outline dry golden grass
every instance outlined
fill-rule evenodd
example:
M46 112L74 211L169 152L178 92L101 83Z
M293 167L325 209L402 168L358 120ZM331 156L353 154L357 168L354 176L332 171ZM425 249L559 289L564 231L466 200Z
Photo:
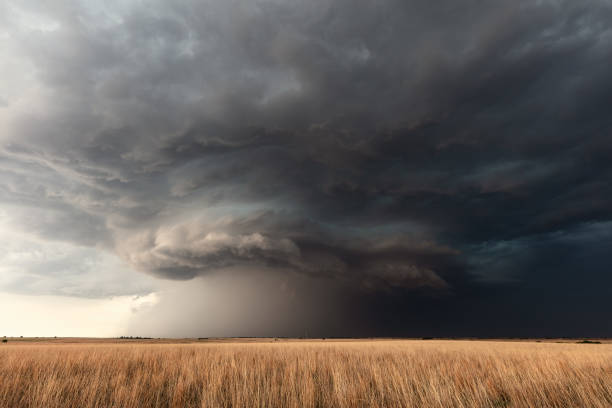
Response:
M454 341L371 341L333 342L328 340L305 342L172 344L21 344L11 343L0 345L0 407L200 407L401 407L612 407L612 344L565 344L518 342Z

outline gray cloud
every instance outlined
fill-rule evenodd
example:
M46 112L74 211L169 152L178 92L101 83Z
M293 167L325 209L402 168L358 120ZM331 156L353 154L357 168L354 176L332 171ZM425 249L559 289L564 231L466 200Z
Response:
M441 2L408 1L358 2L233 1L126 3L101 6L88 2L12 3L5 7L6 53L27 71L9 71L21 91L1 92L0 200L10 208L20 227L41 237L95 247L117 254L132 267L167 279L186 279L234 268L272 269L342 282L347 288L396 294L396 290L460 299L481 290L479 280L499 285L531 279L524 267L535 256L522 245L513 246L512 261L499 261L506 244L529 242L551 234L576 234L584 228L608 222L612 216L610 118L607 109L612 100L609 76L612 10L607 2L599 1ZM559 248L559 241L546 240L549 249Z

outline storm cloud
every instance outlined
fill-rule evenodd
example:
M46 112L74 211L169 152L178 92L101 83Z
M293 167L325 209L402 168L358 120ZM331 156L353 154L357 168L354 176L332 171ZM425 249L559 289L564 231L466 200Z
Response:
M267 282L293 281L306 305L316 304L321 285L329 285L337 299L327 305L344 310L333 334L368 335L513 335L610 335L610 259L612 211L612 76L612 8L607 1L517 1L511 2L445 1L211 1L143 2L10 2L0 7L0 51L7 62L0 73L0 203L12 228L47 242L66 242L118 256L130 269L168 280L213 279L210 275L254 272ZM82 296L102 293L85 284ZM218 290L229 291L232 285L221 283Z

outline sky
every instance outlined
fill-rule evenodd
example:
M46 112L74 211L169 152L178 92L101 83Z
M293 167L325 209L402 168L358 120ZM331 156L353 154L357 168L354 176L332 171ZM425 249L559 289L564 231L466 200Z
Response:
M612 3L602 0L461 1L387 0L298 0L56 1L10 0L0 3L0 305L0 335L200 337L227 336L472 336L495 337L566 336L612 336L612 74Z

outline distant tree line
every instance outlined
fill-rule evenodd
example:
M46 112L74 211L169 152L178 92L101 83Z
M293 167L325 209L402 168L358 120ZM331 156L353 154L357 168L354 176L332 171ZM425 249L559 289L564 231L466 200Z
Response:
M152 339L152 337L148 337L132 336L120 336L119 339L130 339L137 340L148 339Z

